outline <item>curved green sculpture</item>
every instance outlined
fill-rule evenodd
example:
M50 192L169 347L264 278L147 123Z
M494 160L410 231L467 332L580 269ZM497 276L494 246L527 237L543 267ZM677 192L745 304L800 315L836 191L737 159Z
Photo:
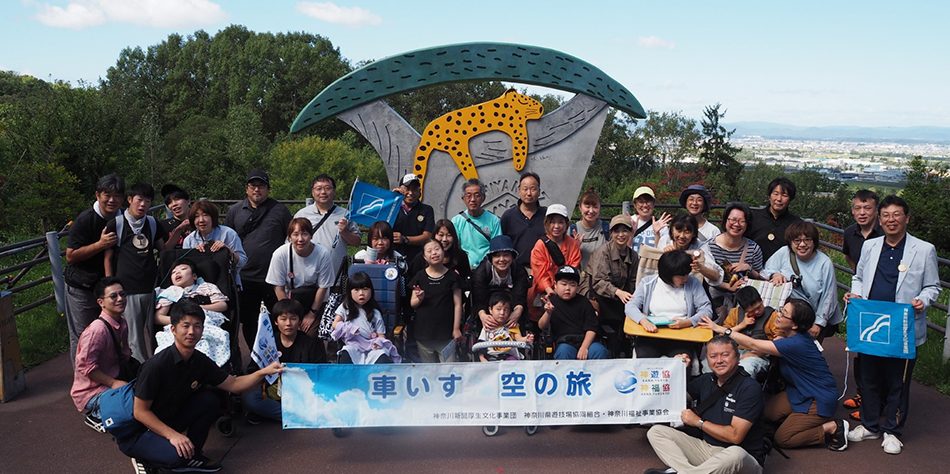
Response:
M317 95L298 115L291 127L291 133L296 133L323 120L359 106L390 95L442 83L476 80L504 80L541 86L588 95L604 102L637 118L645 118L645 112L633 94L592 64L561 52L545 48L523 45L499 43L469 43L443 46L413 51L375 61L340 78Z

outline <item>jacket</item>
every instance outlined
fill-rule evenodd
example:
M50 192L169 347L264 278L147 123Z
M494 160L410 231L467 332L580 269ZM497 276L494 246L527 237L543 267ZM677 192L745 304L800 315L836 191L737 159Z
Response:
M629 247L620 248L614 241L609 241L593 252L587 266L586 272L592 280L592 292L605 298L617 299L615 291L619 289L633 293L635 289L638 262L639 258Z
M512 284L511 288L491 285L492 275L490 258L486 257L472 273L472 288L471 293L473 309L475 313L480 310L488 311L488 301L492 292L501 290L508 291L512 299L512 308L520 305L527 311L528 275L524 267L512 262L509 271L512 278Z
M699 280L692 278L688 278L684 286L686 297L687 312L694 328L701 320L701 316L713 317L712 306ZM647 316L644 312L649 310L654 290L659 279L659 275L650 275L638 286L633 296L624 307L625 315L635 322L639 323Z

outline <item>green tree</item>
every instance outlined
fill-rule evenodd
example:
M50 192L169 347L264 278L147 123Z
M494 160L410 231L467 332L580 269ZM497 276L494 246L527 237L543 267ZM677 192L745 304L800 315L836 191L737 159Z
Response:
M647 114L647 118L637 126L634 134L646 143L650 149L654 150L661 167L665 167L667 163L678 164L686 157L693 155L697 151L701 136L696 126L696 121L684 116L679 111L669 112L659 112L650 110Z
M610 193L632 183L639 183L658 169L657 163L653 158L656 150L633 132L633 127L637 124L636 119L611 109L606 119L594 152L584 187L592 186L604 197Z
M950 203L944 197L950 194L950 182L947 178L950 174L950 165L939 163L927 162L920 156L915 156L908 165L905 173L906 179L906 185L901 195L905 200L910 208L910 219L908 231L916 236L933 244L942 256L950 256Z
M720 120L725 117L726 111L719 111L722 105L718 103L704 108L704 118L701 123L703 139L700 144L700 161L709 177L710 183L720 195L730 200L736 199L738 192L738 185L743 169L742 165L734 158L741 149L732 145L729 140L735 130L728 131L720 124Z
M356 178L377 186L388 188L388 182L384 166L375 151L370 146L358 147L355 132L349 132L340 139L327 139L311 136L289 139L279 144L272 149L267 159L266 164L271 180L273 197L280 199L304 199L311 196L310 191L311 180L317 175L325 172L333 176L337 183L337 199L347 199Z

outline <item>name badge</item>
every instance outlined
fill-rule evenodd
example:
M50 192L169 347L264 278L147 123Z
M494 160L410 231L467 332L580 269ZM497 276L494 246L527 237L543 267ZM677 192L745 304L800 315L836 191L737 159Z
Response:
M900 263L898 267L899 272L906 272L907 268L907 267L904 263Z
M767 235L767 239L770 241L774 241L775 237L776 236L772 233L771 233Z

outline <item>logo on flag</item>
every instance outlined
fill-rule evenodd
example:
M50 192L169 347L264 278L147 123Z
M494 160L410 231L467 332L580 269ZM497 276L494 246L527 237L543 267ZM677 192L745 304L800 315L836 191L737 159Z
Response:
M350 200L351 204L348 219L356 222L368 227L377 221L385 221L394 226L400 203L404 197L400 194L390 191L356 180L352 189Z
M915 314L912 305L852 298L846 311L848 316L847 324L848 346L851 351L875 356L910 359L916 357L915 336Z
M251 349L251 356L255 363L260 367L266 367L279 360L280 354L276 347L276 341L268 310L262 303L258 324L258 329L253 346ZM279 376L279 374L271 374L266 376L266 379L269 384L273 384Z

